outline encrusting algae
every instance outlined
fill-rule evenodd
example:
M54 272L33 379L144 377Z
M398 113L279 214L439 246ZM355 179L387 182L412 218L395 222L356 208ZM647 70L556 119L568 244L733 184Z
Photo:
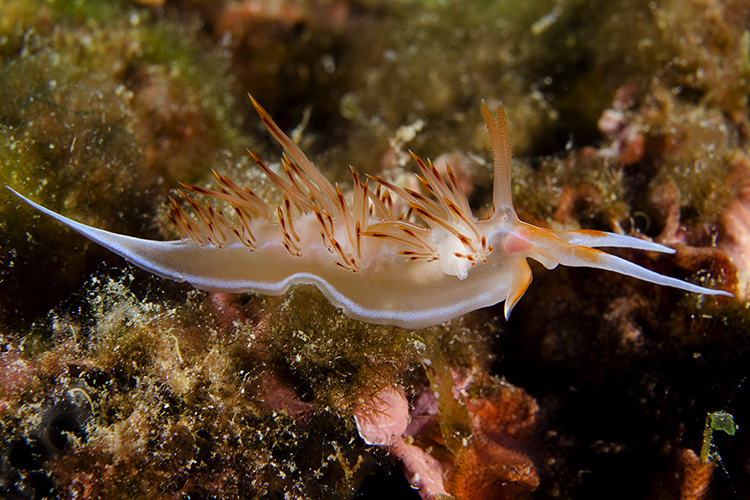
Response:
M91 226L162 241L179 235L162 205L179 179L192 185L172 211L210 249L205 221L224 213L229 240L245 229L271 239L290 260L303 241L301 225L310 229L326 264L351 277L366 267L356 253L355 186L390 194L394 217L419 236L431 234L439 251L463 240L415 211L410 203L452 222L454 213L430 182L431 166L411 159L429 154L451 196L462 191L470 209L460 211L474 225L493 215L490 145L478 99L503 100L515 141L513 201L519 218L547 229L605 229L673 247L676 254L620 249L616 255L666 276L736 293L742 301L685 293L615 274L561 266L550 274L527 258L536 279L505 323L502 307L489 307L417 332L347 318L312 286L294 284L283 297L203 293L132 269L114 280L101 269L83 290L71 295L101 262L120 259L66 230L53 219L19 208L18 197L0 188L0 322L0 496L131 498L367 498L408 494L410 483L424 499L449 494L456 498L672 498L682 486L705 500L747 494L743 461L750 443L742 431L749 397L737 387L748 367L747 308L734 274L746 282L747 72L747 1L507 2L353 2L347 1L169 2L152 9L130 1L8 0L0 8L0 186L7 184L40 204ZM280 127L321 168L333 193L322 206L335 219L340 190L353 221L351 233L303 216L311 191L288 151L280 166L255 136L263 128L244 91L261 98ZM689 450L699 451L706 412L726 407L741 427L734 437L715 437L727 472L687 461ZM466 266L459 246L453 264L400 255L404 268L440 269L446 283L470 282L485 263ZM233 186L248 186L263 202L246 225L232 206ZM279 188L243 151L248 145L290 189ZM360 168L357 182L345 166L350 162ZM414 251L389 238L392 251ZM443 159L449 158L457 190ZM219 187L208 188L215 170Z
M337 316L329 305L296 289L291 301L265 301L258 299L223 305L196 293L180 304L130 293L131 275L115 279L103 277L92 280L83 295L84 304L49 316L52 333L43 346L24 339L22 344L4 336L2 340L0 401L2 424L22 431L5 443L7 464L25 475L5 484L6 492L22 496L33 487L47 496L106 498L160 498L164 496L202 495L238 498L273 496L281 491L294 498L350 498L363 475L372 469L376 459L360 444L351 416L356 401L395 379L408 378L415 365L413 342L389 330L364 330L359 323ZM314 357L304 351L318 347Z
M712 295L732 295L667 277L590 247L613 246L672 253L671 248L635 238L597 231L548 231L519 221L512 206L510 183L510 142L503 110L500 106L497 122L483 102L483 113L492 141L495 164L494 213L485 221L476 220L449 165L447 179L431 164L414 157L424 177L418 177L428 196L373 177L378 186L374 191L353 172L354 196L351 209L338 185L332 186L254 99L253 103L269 131L286 150L282 162L285 177L281 177L250 152L255 162L283 193L283 203L274 211L249 189L242 189L217 173L217 190L186 186L189 191L229 203L239 222L232 223L222 211L182 194L195 213L193 217L172 199L170 218L183 235L182 241L156 242L114 234L77 223L15 194L31 205L150 272L218 293L255 291L269 295L282 294L294 283L315 284L329 300L351 318L378 324L417 328L433 326L480 307L505 300L505 319L531 283L531 271L525 259L533 258L552 270L559 263L605 269L688 291ZM439 404L440 428L444 446L456 459L452 466L445 467L419 447L402 440L409 421L408 403L398 390L387 384L379 388L369 379L369 392L359 395L358 405L346 404L354 395L326 403L325 407L353 413L364 442L382 446L401 461L412 484L426 499L455 492L461 499L486 496L499 484L512 484L512 491L534 491L540 482L533 462L524 454L508 449L509 432L491 433L475 409L472 418L481 424L472 428L469 411L453 400L454 380L440 349L427 331L428 362L438 369L434 375L427 369L435 401ZM295 394L273 370L265 370L254 382L262 405L304 422L316 406L295 399ZM200 378L190 375L180 384L171 374L174 393L203 389ZM351 485L362 464L361 454L354 464L340 456L347 483ZM183 362L179 339L173 334L175 357L170 363L178 375ZM321 332L293 329L305 344L312 337L321 342ZM274 468L283 477L296 471L294 462L283 462L292 469ZM221 377L221 364L214 360L209 375ZM409 206L402 214L391 192ZM148 349L150 343L130 334L139 347ZM373 412L393 416L383 421L366 415ZM427 228L413 222L412 212L425 221ZM182 439L194 440L187 426ZM292 362L297 377L303 364ZM338 397L329 386L322 394ZM353 374L358 364L352 364L344 371ZM308 363L314 356L298 356ZM486 470L476 471L486 461Z

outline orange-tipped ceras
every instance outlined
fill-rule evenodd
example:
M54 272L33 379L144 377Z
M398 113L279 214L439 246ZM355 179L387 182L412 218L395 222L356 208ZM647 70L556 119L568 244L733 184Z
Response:
M254 292L270 295L284 294L293 283L314 284L349 317L366 322L413 328L428 327L504 300L506 318L533 279L527 258L537 260L550 270L559 264L604 269L665 286L702 294L731 295L659 274L594 247L619 247L673 253L671 248L632 237L597 231L553 231L519 221L513 206L511 192L511 146L504 110L500 105L496 121L483 101L481 107L490 135L494 162L494 213L488 220L477 220L450 167L445 177L430 163L415 157L423 192L402 188L374 176L363 182L353 170L353 195L348 202L337 184L331 184L251 96L252 102L269 132L283 148L282 174L277 174L250 152L253 159L282 193L282 204L273 208L248 189L242 189L218 173L216 190L185 186L191 192L226 201L234 211L232 218L187 194L183 194L194 213L190 214L173 200L170 217L184 237L180 240L161 242L120 235L81 224L42 207L14 191L24 201L149 272L178 281L185 281L202 290L229 292ZM401 197L409 207L409 214L395 209L392 196Z

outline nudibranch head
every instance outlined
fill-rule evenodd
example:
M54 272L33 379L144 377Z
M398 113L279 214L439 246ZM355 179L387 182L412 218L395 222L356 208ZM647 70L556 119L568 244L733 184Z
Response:
M490 135L494 165L493 214L488 220L477 220L450 166L445 177L432 164L412 155L418 167L421 191L403 188L381 178L368 176L363 181L352 168L353 190L347 200L338 184L331 184L252 96L251 101L269 132L283 149L280 175L249 151L251 158L281 192L281 203L272 207L246 187L242 188L215 172L216 189L184 185L180 194L191 211L172 198L169 216L183 238L162 243L115 234L72 221L16 194L33 206L140 267L165 278L188 282L199 289L234 293L250 291L270 295L283 294L294 283L314 284L350 317L367 322L413 328L429 327L481 308L505 301L506 318L533 280L527 258L535 259L551 269L559 264L599 268L696 293L731 295L658 274L616 256L599 251L595 247L622 247L670 253L673 249L633 237L596 231L551 231L520 222L513 207L511 192L511 146L505 114L500 104L496 120L483 100L481 110ZM222 201L234 212L230 215L194 195ZM400 197L407 208L401 211L393 198Z

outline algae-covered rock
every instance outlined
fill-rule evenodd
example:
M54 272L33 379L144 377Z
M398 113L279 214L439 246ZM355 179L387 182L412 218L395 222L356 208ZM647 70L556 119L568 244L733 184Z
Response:
M142 271L117 271L123 262L29 210L7 192L0 193L0 495L12 498L368 498L402 494L450 494L458 498L671 498L681 486L709 498L746 497L748 440L742 432L747 410L747 296L723 303L597 272L567 269L537 276L508 324L493 307L420 333L363 324L346 318L315 291L299 286L281 298L208 294L146 276ZM521 219L556 228L589 228L638 235L677 247L676 256L622 255L670 276L732 287L748 277L748 89L750 4L746 1L548 0L525 1L339 0L184 1L0 0L0 182L69 217L116 232L162 240L177 237L162 208L179 183L208 184L213 169L267 198L279 197L248 162L244 147L261 154L268 140L245 94L251 92L327 176L348 189L348 165L403 186L414 167L407 152L451 162L477 214L491 211L491 153L478 102L504 102L514 143L514 196ZM397 394L401 430L407 400L410 421L404 433L370 447L360 435L354 417L385 407L378 394ZM707 413L730 413L740 427L734 436L716 436L713 443L727 473L696 463Z

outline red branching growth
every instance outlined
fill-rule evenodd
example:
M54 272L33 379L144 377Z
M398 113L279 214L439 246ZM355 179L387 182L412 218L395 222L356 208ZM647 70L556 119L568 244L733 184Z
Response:
M681 486L680 487L680 500L700 500L704 498L709 488L712 478L716 463L710 460L706 462L702 462L696 453L690 449L683 449L679 458L683 469Z
M473 439L458 455L448 476L448 489L454 497L465 500L508 499L525 498L539 486L540 481L535 463L527 453L524 443L530 437L538 411L538 407L534 399L520 389L508 386L503 388L499 393L480 400L470 400L467 404L472 420Z

